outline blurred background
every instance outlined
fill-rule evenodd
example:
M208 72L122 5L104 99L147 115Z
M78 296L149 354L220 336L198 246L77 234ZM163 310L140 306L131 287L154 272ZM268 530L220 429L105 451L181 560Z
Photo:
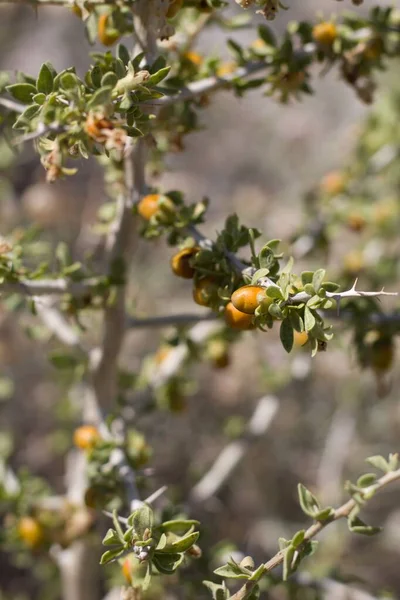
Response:
M272 426L249 447L246 456L215 498L196 507L191 515L205 523L201 545L210 548L225 539L260 562L276 552L278 536L287 537L308 524L298 505L296 483L303 482L327 503L336 505L344 498L343 482L365 472L365 457L398 451L400 433L399 378L396 364L392 371L390 392L379 398L372 373L359 369L346 329L341 328L328 350L312 359L299 347L289 357L282 348L277 331L246 333L232 348L228 368L216 369L208 361L188 372L188 396L184 412L135 413L134 427L144 432L153 450L154 473L149 489L168 484L170 497L184 505L191 489L230 440L243 430L260 397L270 393L280 400ZM211 205L203 232L213 238L229 214L236 212L243 223L263 231L263 241L280 237L287 247L304 222L304 199L327 172L346 167L369 108L361 103L333 70L322 77L315 70L314 95L284 106L254 91L241 100L226 92L217 93L199 116L204 129L185 138L185 152L168 156L166 171L152 181L163 189L182 189L191 203L209 196ZM47 478L58 493L63 493L64 454L71 444L75 414L67 398L67 390L47 361L47 350L58 345L32 316L10 310L10 301L0 306L0 429L13 437L12 465L16 469L24 465L35 474ZM31 223L41 228L39 253L49 253L61 239L70 244L73 256L82 257L96 246L99 237L93 227L98 209L106 199L100 168L93 161L81 164L77 175L54 184L46 185L44 171L29 145L16 157L0 140L0 233L4 236ZM310 573L354 582L377 597L400 597L400 491L393 485L367 506L366 521L385 528L377 538L350 535L344 522L331 526L320 538L320 550L302 566ZM37 12L26 6L4 5L0 7L0 69L36 74L42 62L50 59L57 70L73 65L82 74L91 62L82 24L69 10L45 7ZM154 242L138 239L133 261L129 296L137 316L161 315L194 311L190 283L174 278L169 268L170 250L162 240ZM59 597L52 567L41 562L33 577L29 563L17 563L3 553L0 562L0 582L5 600ZM138 372L143 358L156 351L170 330L130 330L121 362L126 369ZM337 3L308 0L281 13L271 27L279 34L290 19L314 17L318 10L328 17L337 9L350 8L350 2ZM359 246L359 238L353 233L338 237L328 259L328 280L341 268L345 255ZM199 40L197 52L227 53L221 33L210 29ZM375 96L378 104L394 89L396 75L389 70ZM298 271L327 265L311 255L299 263ZM247 42L255 37L254 30L235 31L234 38ZM99 320L86 333L87 340L97 342ZM392 309L399 301L383 298L383 308ZM271 598L289 598L278 586ZM373 5L366 1L361 10Z

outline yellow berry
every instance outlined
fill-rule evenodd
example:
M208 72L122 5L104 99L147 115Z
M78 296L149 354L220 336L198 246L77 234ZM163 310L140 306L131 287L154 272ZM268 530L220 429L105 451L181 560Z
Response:
M294 346L296 347L300 347L304 346L307 342L308 340L308 336L307 332L303 331L303 332L294 331Z
M89 425L83 425L75 430L73 439L75 446L83 450L88 450L92 449L101 438L98 430L95 426Z
M207 277L195 282L193 290L193 298L195 302L201 306L209 306L212 301L217 298L218 285L216 283L211 277Z
M252 315L244 313L235 308L235 307L231 301L226 306L224 315L227 325L233 329L242 330L246 330L253 329L254 327Z
M235 308L243 313L252 315L262 301L266 298L265 293L265 288L260 286L252 285L247 285L239 288L231 295L231 302Z
M160 194L150 194L143 197L138 204L138 212L141 217L146 220L150 220L153 216L162 214L164 212L168 212L172 213L175 208L173 202L167 197Z
M199 249L198 247L193 247L189 248L185 248L180 251L174 255L171 259L171 267L174 274L180 277L187 279L193 278L195 271L191 264L192 258L198 253Z
M313 39L318 43L325 46L331 46L336 38L337 36L337 29L336 25L332 22L322 22L313 26L312 35Z
M44 538L44 532L42 527L38 521L34 517L25 516L20 519L18 523L18 533L20 537L28 547L35 548L40 545Z

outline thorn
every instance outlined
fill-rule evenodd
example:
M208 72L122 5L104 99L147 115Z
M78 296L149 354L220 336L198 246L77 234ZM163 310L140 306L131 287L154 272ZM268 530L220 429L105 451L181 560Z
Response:
M351 289L353 291L355 291L358 280L358 278L356 278L354 283Z
M148 504L151 504L163 494L164 494L167 489L168 489L167 486L164 485L147 498L146 498L144 502Z
M117 520L124 524L127 524L128 520L128 519L117 515ZM113 518L114 515L111 512L103 510L103 514L108 517Z

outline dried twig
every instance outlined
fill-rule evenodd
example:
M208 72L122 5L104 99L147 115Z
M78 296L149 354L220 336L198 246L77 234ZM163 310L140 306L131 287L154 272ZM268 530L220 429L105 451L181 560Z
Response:
M223 485L237 466L247 452L250 445L258 438L265 433L271 424L279 406L279 400L274 396L265 396L259 400L253 413L241 438L229 443L222 451L208 471L192 490L189 497L190 502L197 503L203 502L214 496Z

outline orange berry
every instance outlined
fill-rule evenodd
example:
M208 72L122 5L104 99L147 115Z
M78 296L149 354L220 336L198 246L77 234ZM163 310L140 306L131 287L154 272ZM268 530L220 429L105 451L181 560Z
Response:
M360 232L364 229L366 225L366 221L364 217L358 213L352 213L348 216L347 223L348 227L353 231L356 232Z
M166 17L170 19L176 16L176 15L182 7L183 3L183 0L170 0L166 15Z
M161 214L164 212L168 212L172 213L174 211L175 207L172 201L167 197L160 194L150 194L143 197L138 204L138 212L140 216L146 220L150 220L153 216Z
M112 27L109 22L110 14L103 14L99 16L97 32L98 32L98 37L101 43L105 46L112 46L120 37L120 32Z
M44 532L42 527L38 521L34 517L25 516L20 519L18 523L18 533L20 537L25 543L28 547L34 548L38 547L44 539Z
M304 346L307 342L308 340L308 336L307 332L303 331L303 332L294 331L294 346L296 347L300 347Z
M132 579L131 562L129 558L126 558L123 563L122 566L122 572L128 584L132 585Z
M384 372L389 370L393 364L395 348L392 338L383 336L375 340L371 346L371 350L370 363L372 368L377 374L381 374Z
M201 306L209 306L211 301L217 298L217 293L218 287L215 281L211 277L207 277L196 282L193 291L193 298L195 302Z
M253 329L254 327L252 315L244 313L235 308L232 302L229 302L226 307L224 315L227 325L234 329L240 330L244 330Z
M333 196L337 195L343 192L345 188L346 182L344 174L339 171L333 171L326 174L321 181L320 186L322 192L327 194Z
M251 315L253 314L261 302L266 298L265 293L265 288L260 286L252 285L247 285L239 288L231 295L231 302L235 308L243 313Z
M337 36L337 29L336 25L332 22L322 22L313 26L312 36L316 42L322 45L328 46L332 45Z
M83 450L88 450L92 449L101 438L98 430L95 426L89 425L84 425L77 428L74 433L73 439L75 446Z
M184 58L185 58L192 63L197 66L201 66L204 60L202 56L198 53L193 51L189 51L189 52L184 53Z
M171 267L174 274L185 279L192 279L195 273L195 269L191 265L191 259L198 253L199 249L198 247L191 247L182 249L171 258Z
M221 64L220 64L216 71L216 76L221 77L234 73L237 67L236 63L232 61L228 61Z

